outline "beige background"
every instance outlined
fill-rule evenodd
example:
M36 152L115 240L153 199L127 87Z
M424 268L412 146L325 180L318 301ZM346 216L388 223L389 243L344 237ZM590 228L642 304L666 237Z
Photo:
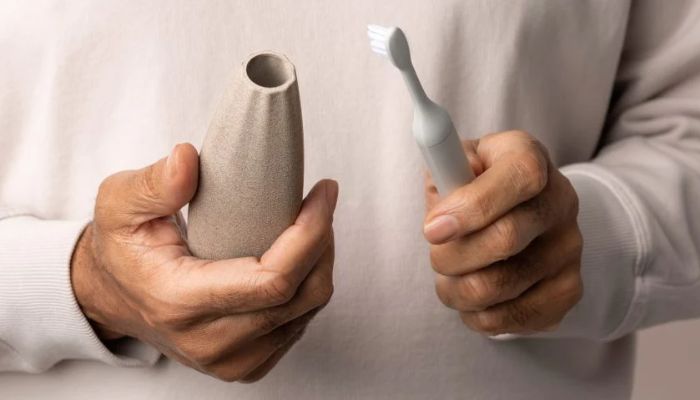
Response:
M700 320L672 323L646 330L640 334L638 358L635 379L634 400L671 400L700 399Z

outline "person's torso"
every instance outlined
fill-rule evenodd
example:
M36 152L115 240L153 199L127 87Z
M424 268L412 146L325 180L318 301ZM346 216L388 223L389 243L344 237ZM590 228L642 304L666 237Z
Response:
M42 6L0 5L0 149L0 193L12 205L45 218L82 218L90 216L98 183L113 171L144 166L167 154L174 143L188 141L199 147L223 84L248 54L265 48L287 54L297 67L305 132L305 188L324 176L339 180L340 198L334 224L337 250L334 299L312 322L305 336L266 378L252 385L223 383L165 360L152 369L120 369L90 362L68 361L42 375L0 374L0 397L205 399L320 398L456 398L485 399L626 398L631 390L633 338L607 344L576 340L526 339L504 342L489 340L467 330L456 313L441 305L435 294L427 246L422 236L423 205L422 160L411 135L412 107L399 74L388 61L371 52L365 33L367 23L402 26L409 39L414 63L428 94L449 111L462 138L474 138L493 131L522 128L546 144L557 166L587 160L594 154L603 126L624 36L628 4L624 1L520 1L496 0L409 1L269 1L161 2L47 2Z

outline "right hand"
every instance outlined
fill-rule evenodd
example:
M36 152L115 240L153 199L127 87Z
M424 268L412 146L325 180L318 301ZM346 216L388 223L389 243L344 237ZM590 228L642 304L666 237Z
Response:
M186 230L179 211L195 194L198 176L198 155L193 146L185 144L176 146L169 157L141 170L120 172L105 179L101 184L97 198L94 219L81 236L71 263L71 277L75 295L82 309L103 340L129 336L151 344L167 356L195 369L227 381L253 381L261 378L273 367L300 336L314 314L328 302L333 291L332 276L334 253L332 222L338 191L337 182L326 180L317 183L304 201L299 216L260 259L251 257L217 261L198 259L189 254L186 239Z

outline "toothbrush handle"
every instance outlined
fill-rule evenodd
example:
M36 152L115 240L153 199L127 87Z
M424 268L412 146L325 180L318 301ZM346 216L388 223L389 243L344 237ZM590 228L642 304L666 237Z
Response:
M463 149L461 142L456 132L452 129L451 133L440 143L430 146L419 145L426 163L430 169L432 177L440 195L444 197L456 189L470 182L475 178Z
M419 145L424 158L431 172L432 177L435 184L441 197L445 197L456 189L470 182L474 179L474 175L467 158L463 150L459 137L453 128L448 136L440 143L430 146ZM488 337L493 340L507 341L519 338L521 335L505 333Z

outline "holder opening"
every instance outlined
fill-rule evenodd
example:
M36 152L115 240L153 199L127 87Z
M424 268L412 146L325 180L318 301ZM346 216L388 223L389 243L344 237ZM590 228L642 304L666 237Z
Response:
M249 60L246 66L246 74L252 82L259 86L267 88L273 88L281 86L294 79L294 70L290 63L284 58L276 54L264 53L255 56Z

